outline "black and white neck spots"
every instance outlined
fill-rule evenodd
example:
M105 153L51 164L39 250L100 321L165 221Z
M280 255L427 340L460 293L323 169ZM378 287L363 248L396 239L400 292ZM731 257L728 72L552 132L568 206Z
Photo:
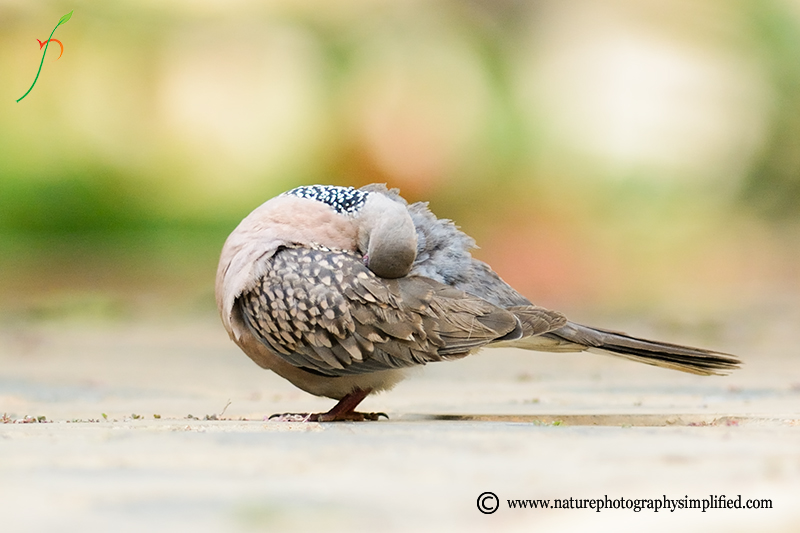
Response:
M309 186L302 186L283 193L283 195L290 195L315 200L323 203L331 207L341 214L356 214L363 206L367 198L370 193L366 192L350 187L319 185L313 185Z

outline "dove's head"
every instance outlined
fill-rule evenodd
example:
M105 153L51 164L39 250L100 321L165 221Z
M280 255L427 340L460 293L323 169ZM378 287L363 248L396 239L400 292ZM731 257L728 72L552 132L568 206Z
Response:
M284 194L315 200L324 203L344 217L351 217L357 226L357 241L353 247L363 255L365 265L378 276L385 278L398 278L408 274L416 258L417 246L416 230L405 203L378 191L366 191L349 187L313 185L296 188Z

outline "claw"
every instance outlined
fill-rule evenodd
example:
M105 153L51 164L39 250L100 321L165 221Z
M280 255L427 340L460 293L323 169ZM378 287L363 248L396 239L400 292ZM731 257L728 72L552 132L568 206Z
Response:
M368 390L357 389L346 395L329 411L325 413L287 413L271 415L267 420L274 420L280 422L309 422L362 421L376 421L383 417L389 419L388 415L382 412L364 413L354 411L355 407L372 391Z
M382 416L388 420L389 418L387 414L378 412L370 413L366 413L351 411L352 412L334 414L328 413L320 413L312 414L309 420L313 421L322 422L355 421L355 422L370 421L377 421Z
M352 411L347 413L277 413L268 417L267 420L278 422L335 422L348 421L352 422L373 421L378 421L381 417L389 419L388 414L381 412L365 413Z

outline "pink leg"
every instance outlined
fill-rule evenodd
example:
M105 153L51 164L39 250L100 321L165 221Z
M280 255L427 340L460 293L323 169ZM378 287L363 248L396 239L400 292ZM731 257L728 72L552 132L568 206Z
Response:
M292 415L288 414L271 416L270 419L276 418L280 421L297 421L295 420L322 422L345 421L353 421L378 420L380 416L389 417L384 413L366 413L356 412L355 409L360 402L371 392L371 389L364 390L357 389L342 398L332 409L325 413L313 413L306 415Z

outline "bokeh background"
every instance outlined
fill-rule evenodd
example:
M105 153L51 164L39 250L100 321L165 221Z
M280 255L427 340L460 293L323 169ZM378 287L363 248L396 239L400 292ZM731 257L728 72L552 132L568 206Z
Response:
M314 182L354 186L385 181L411 201L426 200L437 215L452 219L479 241L478 255L535 302L571 313L644 314L683 324L762 320L797 306L800 283L800 2L785 0L544 0L328 1L190 0L52 1L0 0L0 317L5 321L213 314L213 278L219 250L227 234L254 206L291 187ZM66 48L60 60L51 46L35 89L20 103L15 102L32 83L42 54L35 39L46 39L59 17L72 10L72 19L55 32Z
M471 532L488 531L797 531L800 458L800 0L0 0L0 527L4 532L99 531ZM538 354L508 348L429 367L388 394L369 397L362 409L387 412L393 420L370 424L285 424L263 420L272 413L328 411L334 402L309 395L252 363L227 337L216 315L212 288L219 252L227 235L250 210L281 191L312 182L358 186L382 181L456 222L481 245L475 253L532 300L588 324L736 353L746 365L723 379L692 376L589 354ZM658 513L559 511L481 515L475 497L489 489L506 498L734 496L775 499L771 510ZM45 40L61 16L73 10L72 18L54 32L65 53L51 45L35 88L17 104L33 81L42 55L36 39ZM419 420L419 414L489 415L480 420Z

